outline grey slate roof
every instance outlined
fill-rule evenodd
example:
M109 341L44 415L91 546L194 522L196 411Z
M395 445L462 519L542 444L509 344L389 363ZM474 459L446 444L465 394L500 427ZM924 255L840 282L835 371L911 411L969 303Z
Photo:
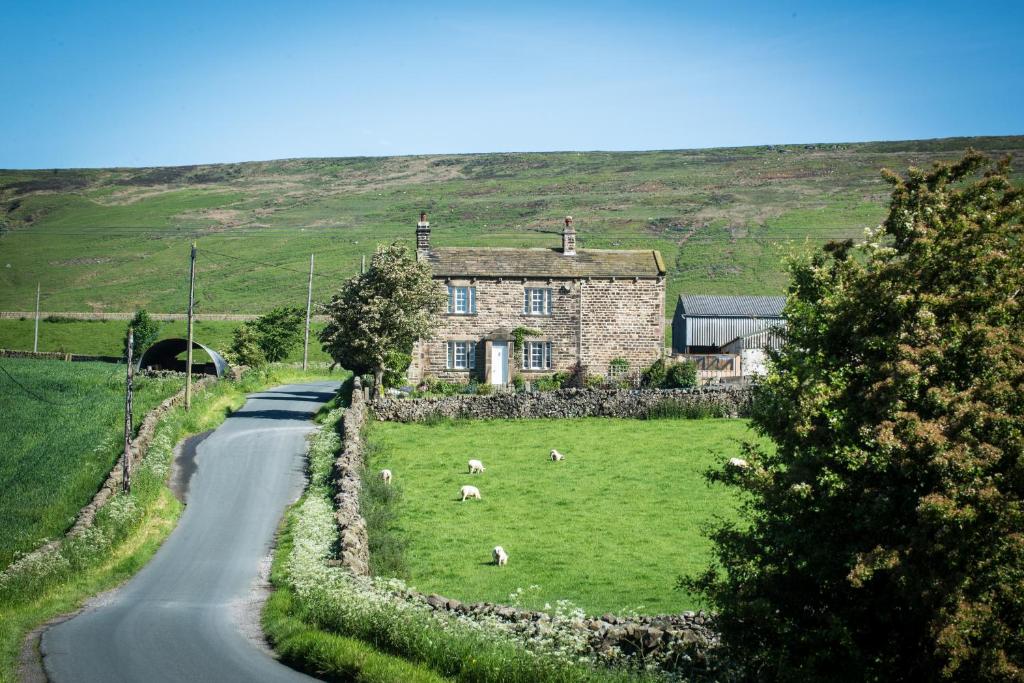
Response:
M517 277L540 278L632 277L652 278L664 275L665 269L659 253L653 250L577 250L576 256L564 256L560 249L538 248L452 248L433 248L417 256L430 264L435 276Z
M709 295L680 295L677 311L685 316L734 317L781 318L786 297L778 296L731 296Z

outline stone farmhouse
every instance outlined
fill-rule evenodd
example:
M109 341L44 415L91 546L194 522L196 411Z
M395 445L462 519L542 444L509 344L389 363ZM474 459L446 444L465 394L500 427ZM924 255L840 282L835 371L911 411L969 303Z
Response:
M526 380L570 369L579 362L592 374L614 374L612 360L625 359L631 372L646 367L663 355L665 315L665 267L658 250L597 250L576 248L577 235L570 216L565 219L561 248L523 248L433 247L427 214L422 214L416 228L417 260L430 264L436 282L448 293L448 307L432 339L419 341L414 349L408 378L415 383L429 376L450 381L476 381L498 385L508 385L518 372ZM523 342L517 349L515 341L521 335ZM614 371L621 371L621 363L615 363Z

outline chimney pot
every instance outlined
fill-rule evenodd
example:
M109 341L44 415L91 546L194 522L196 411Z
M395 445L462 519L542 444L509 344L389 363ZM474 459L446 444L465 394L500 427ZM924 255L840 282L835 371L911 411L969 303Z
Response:
M430 230L429 223L426 212L421 212L419 221L416 228L416 242L418 251L422 251L429 250L430 246Z
M573 224L573 220L571 216L565 216L565 226L562 234L563 242L563 254L567 256L576 256L576 233Z

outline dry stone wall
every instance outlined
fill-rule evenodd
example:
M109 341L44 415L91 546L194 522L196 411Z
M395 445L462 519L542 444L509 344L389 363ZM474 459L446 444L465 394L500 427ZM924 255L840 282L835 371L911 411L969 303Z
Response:
M555 391L522 393L504 392L487 395L460 395L425 399L377 398L372 405L374 417L380 421L417 422L439 418L470 419L572 418L591 417L645 418L662 403L670 402L695 408L705 407L725 417L749 417L752 403L753 388L749 386L734 387L704 387L674 390L564 389Z
M364 463L363 430L367 417L367 407L360 380L355 377L350 405L344 412L342 419L342 449L335 461L335 515L339 536L338 563L348 568L356 575L369 576L369 548L366 525L359 506L361 490L361 473Z

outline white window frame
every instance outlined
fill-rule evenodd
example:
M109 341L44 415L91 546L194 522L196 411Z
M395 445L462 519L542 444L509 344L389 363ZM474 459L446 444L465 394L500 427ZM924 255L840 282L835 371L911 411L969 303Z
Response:
M476 342L469 340L451 340L446 343L446 349L447 355L446 368L450 370L472 370L476 368Z
M552 341L524 341L522 349L521 364L521 369L526 370L550 370L552 367Z
M476 301L476 288L471 286L459 285L448 285L448 313L456 315L467 315L476 314L477 310Z
M551 315L553 306L553 290L549 288L526 287L524 291L523 313L527 315Z

